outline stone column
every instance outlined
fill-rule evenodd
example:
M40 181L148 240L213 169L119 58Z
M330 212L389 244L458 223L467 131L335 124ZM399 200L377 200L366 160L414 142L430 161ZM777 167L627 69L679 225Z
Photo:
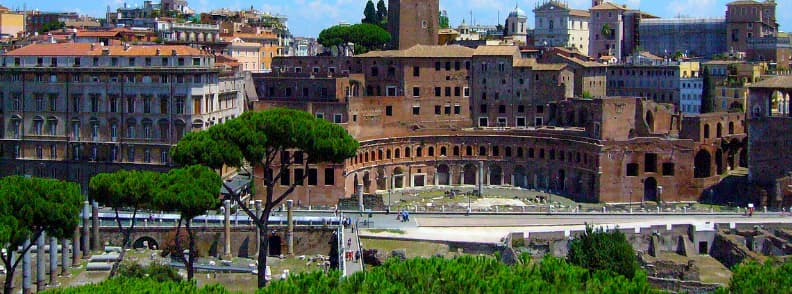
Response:
M91 204L91 217L92 221L91 228L91 233L90 242L91 246L90 247L92 251L100 250L99 246L101 246L99 238L100 221L99 216L99 207L97 202L93 201Z
M80 229L79 224L74 230L72 240L72 261L71 265L74 267L78 267L80 263L80 258L81 252L80 248L81 246L81 242Z
M58 257L58 242L57 238L50 237L49 242L50 243L49 252L50 261L49 268L49 272L50 278L49 283L52 288L57 284L57 279Z
M22 294L28 294L32 292L32 271L31 256L30 249L24 253L22 262L23 272L23 284L22 288L23 290ZM23 248L27 248L30 244L32 240L28 239L23 243Z
M355 192L358 199L358 201L359 211L362 212L364 211L363 190L363 185L361 184L357 184Z
M42 292L46 288L45 283L46 268L45 253L45 242L46 236L43 232L36 241L37 250L36 255L36 284L37 292Z
M287 217L288 229L287 233L288 247L288 254L289 256L293 256L294 252L293 241L294 232L293 211L293 200L287 200Z
M82 258L87 260L90 255L89 250L89 225L90 205L88 201L84 201L83 206L83 211L82 218L83 222L81 238L81 242Z
M223 200L224 214L224 251L223 258L229 260L232 258L231 251L231 239L230 218L230 214L231 204L230 200Z
M481 161L479 163L479 175L477 183L478 183L478 190L479 196L483 195L484 174L484 163L485 162Z
M63 237L60 241L61 245L61 276L68 277L70 274L68 270L70 260L69 255L69 243L68 239L64 238Z
M263 213L262 209L262 201L260 200L255 200L254 204L255 208L256 217L260 219L261 219ZM260 249L261 239L261 232L258 226L256 226L256 251L254 252L258 253Z

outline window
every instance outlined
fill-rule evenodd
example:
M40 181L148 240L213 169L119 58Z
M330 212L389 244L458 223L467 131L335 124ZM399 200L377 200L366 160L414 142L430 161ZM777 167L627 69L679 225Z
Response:
M450 105L446 105L444 108L444 114L449 115L451 114L451 107Z
M440 71L442 66L441 63L442 62L435 62L435 69L436 71Z
M526 118L524 117L516 117L516 126L519 127L526 127Z
M438 115L442 114L442 107L439 105L435 105L434 110L435 110L435 114Z
M314 186L318 185L318 170L315 168L312 168L308 169L308 185L310 186Z
M34 131L35 135L40 136L42 135L43 127L43 121L41 118L38 118L34 119L34 125L33 123L34 129Z
M662 168L662 175L665 176L674 176L675 170L674 172L675 166L675 164L673 163L663 163Z
M291 185L290 172L291 171L285 168L281 168L280 173L280 185L284 186L288 186Z
M488 118L486 117L480 117L479 120L479 127L488 127Z
M129 147L127 150L127 161L130 162L134 162L135 160L135 151L133 147Z
M480 107L480 113L486 113L487 111L487 104L481 104Z
M376 77L378 76L378 67L372 67L371 70L371 76Z
M497 126L500 127L506 127L507 125L507 118L503 117L498 117L497 120Z
M57 146L55 144L51 144L50 147L50 159L56 159L57 157Z
M135 109L135 105L134 96L128 96L126 100L128 101L126 102L127 108L127 113L134 113Z
M387 116L392 116L393 114L393 110L392 106L388 105L387 107L386 105L386 111L385 109L386 115Z
M48 97L48 111L53 112L57 111L57 94L49 94Z
M115 122L111 124L110 131L111 139L112 141L116 141L118 136L118 131L117 122L116 124Z
M164 164L167 164L168 162L168 150L161 150L160 153L160 162Z
M627 176L632 177L638 176L639 170L639 165L636 163L629 163L631 164L627 164L626 171Z
M502 113L506 113L506 106L504 105L499 105L499 113L504 114Z
M445 87L445 95L446 97L450 97L451 95L451 87Z
M316 116L317 119L324 119L324 113L321 112L317 112L315 116Z
M332 168L325 168L324 174L325 178L325 182L324 184L328 186L332 186L335 185L335 170Z
M135 138L135 127L134 125L131 125L127 126L127 138Z
M294 181L295 185L301 186L304 185L304 170L302 169L294 169Z
M333 122L339 124L343 122L343 115L339 113L335 113L337 114L334 114Z
M162 114L166 114L168 111L168 98L167 96L164 96L160 97L160 113Z
M463 90L464 95L462 96L466 97L470 97L470 91L469 87L464 87Z
M454 107L454 114L459 115L461 112L461 106L459 104L455 104Z
M442 89L439 87L435 87L435 91L434 89L435 95L436 97L440 97L442 93L441 94Z
M420 97L420 88L418 87L413 87L413 96L416 97Z
M461 96L461 88L459 87L455 87L454 90L454 96L458 97Z
M184 114L185 97L177 97L175 107L176 105L176 113L179 114Z
M413 105L412 110L413 115L420 115L420 106L414 106Z
M656 173L657 171L657 154L652 153L649 153L645 154L645 172L650 173Z
M151 103L152 97L150 96L146 96L148 97L143 97L144 107L144 113L151 113Z

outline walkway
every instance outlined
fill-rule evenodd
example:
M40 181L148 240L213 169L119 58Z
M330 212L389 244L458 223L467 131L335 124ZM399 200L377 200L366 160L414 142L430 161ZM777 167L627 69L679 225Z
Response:
M362 251L361 254L361 258L355 262L354 253L360 251L360 241L358 237L358 229L357 225L354 225L354 231L350 230L346 230L344 236L347 240L344 240L345 252L352 252L352 260L348 260L344 263L345 267L345 275L350 276L355 273L363 270L362 262ZM347 245L349 240L351 240L351 247L347 248ZM348 253L345 253L344 257L346 258Z

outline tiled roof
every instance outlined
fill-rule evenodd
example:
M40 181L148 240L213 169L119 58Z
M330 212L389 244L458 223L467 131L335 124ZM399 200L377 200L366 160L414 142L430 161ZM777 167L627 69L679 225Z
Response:
M515 46L503 45L499 46L495 45L493 46L480 46L476 48L473 55L478 56L510 56L515 55L520 53L519 47Z
M663 60L663 58L653 54L647 51L642 51L641 53L640 51L640 56L653 60Z
M467 57L472 57L474 50L470 48L457 45L439 46L417 45L405 50L373 51L364 54L358 55L355 57L366 58L391 57L392 58L408 57L427 58L444 58Z
M562 70L568 65L562 64L536 64L531 68L535 71L555 71Z
M771 78L753 84L748 88L765 88L788 89L792 89L792 76L779 76Z
M513 67L531 67L537 64L535 60L536 59L520 58L519 59L515 59L513 63Z
M7 56L98 56L103 55L104 49L109 49L109 55L114 56L157 56L157 49L160 49L160 56L171 56L174 49L177 56L198 56L208 54L200 50L186 46L171 45L131 46L127 49L122 46L103 46L95 45L94 51L90 49L93 44L81 43L48 44L35 44L26 46L6 53Z
M119 35L121 31L79 31L76 33L76 37L115 37Z
M586 17L590 17L590 13L588 11L575 9L570 9L569 14L569 15L573 16Z
M626 10L626 7L622 6L609 2L606 1L601 4L597 6L591 8L590 10L615 10L613 9L620 10Z
M603 67L607 65L605 65L600 63L589 61L587 61L576 58L569 57L561 55L556 55L556 56L569 62L577 64L584 67Z

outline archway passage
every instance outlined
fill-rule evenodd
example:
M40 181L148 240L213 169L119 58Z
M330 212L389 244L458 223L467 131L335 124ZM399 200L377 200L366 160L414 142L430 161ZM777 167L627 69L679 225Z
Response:
M657 193L657 182L655 178L652 177L648 178L644 181L644 201L656 201L658 200Z
M371 179L370 173L367 171L365 171L363 177L363 181L364 193L369 194L371 193L370 189L372 184Z
M272 233L268 239L268 250L269 256L280 256L282 253L282 239L279 235Z
M564 192L566 187L565 186L566 178L566 174L565 170L559 170L556 186L557 193L558 192Z
M464 166L464 176L463 181L464 185L476 185L476 177L477 169L475 165L471 164L468 164Z
M157 241L151 237L147 236L144 236L139 238L133 242L132 248L135 249L149 249L154 250L159 249L159 246Z
M436 176L438 177L438 182L437 180L438 185L450 185L450 169L448 165L442 164L437 168L437 172Z
M747 150L744 148L740 150L739 155L739 166L742 167L748 167L747 158Z
M694 161L694 178L706 178L711 176L711 155L705 150L700 150L696 155Z
M515 179L513 185L516 187L527 188L527 177L525 167L521 166L518 166L515 170L514 177Z
M394 171L393 174L394 188L398 189L400 188L404 188L404 173L402 169L397 167Z
M377 190L387 190L387 183L385 175L385 171L383 167L382 168L381 166L377 168L377 176L378 174L377 181Z
M489 185L502 185L503 181L502 180L502 169L498 166L494 165L496 166L491 166L489 172Z

